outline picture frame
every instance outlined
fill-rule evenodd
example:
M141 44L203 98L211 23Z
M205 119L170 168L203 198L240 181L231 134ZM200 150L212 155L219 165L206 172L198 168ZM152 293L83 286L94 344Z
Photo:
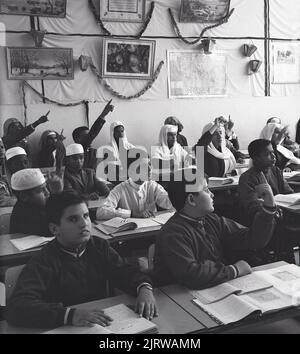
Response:
M47 0L49 1L41 0L34 0L36 1L28 0L0 0L0 14L12 15L35 16L48 17L52 17L65 18L66 14L67 0Z
M145 0L99 0L100 4L100 19L105 22L144 22L145 16Z
M271 74L272 80L272 84L300 84L300 46L298 42L291 42L277 41L272 43L272 69Z
M168 66L168 88L169 98L173 99L182 98L213 97L225 97L227 93L228 78L227 77L227 55L223 52L216 52L209 55L193 50L171 50L167 52Z
M214 23L220 21L224 17L225 17L229 10L230 6L230 0L181 0L180 15L180 22L195 23Z
M6 47L7 59L7 64L8 80L74 80L73 48L47 48L25 47Z
M102 76L105 78L120 78L143 79L145 80L152 79L154 63L156 42L152 40L115 39L103 39L102 66Z

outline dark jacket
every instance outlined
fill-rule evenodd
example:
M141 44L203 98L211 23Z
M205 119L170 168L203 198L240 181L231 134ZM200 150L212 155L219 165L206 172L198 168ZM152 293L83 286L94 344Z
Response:
M81 303L97 300L106 296L106 290L107 280L111 281L113 285L131 294L136 295L138 285L144 282L152 283L150 279L134 267L124 263L120 256L110 247L106 241L92 237L87 244L85 252L79 257L66 253L61 247L56 239L52 241L47 245L35 256L29 262L20 275L15 289L7 307L7 319L9 323L18 326L46 328L55 328L63 325L66 308Z
M154 278L158 285L170 283L179 283L192 289L199 289L211 287L220 283L233 279L235 273L229 265L235 251L242 251L260 249L264 248L272 236L274 225L274 216L263 211L256 215L255 219L251 228L249 229L229 219L211 213L206 216L203 223L188 219L177 212L162 228L157 238L156 243L154 265Z

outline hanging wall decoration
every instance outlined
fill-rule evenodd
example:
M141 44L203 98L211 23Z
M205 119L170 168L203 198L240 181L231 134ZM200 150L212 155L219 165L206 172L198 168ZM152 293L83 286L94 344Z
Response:
M225 23L227 23L234 11L234 8L230 10L230 2L229 0L229 5L227 11L227 12L224 17L220 18L217 23L207 26L203 28L199 36L194 40L190 40L184 37L181 33L172 11L170 8L168 10L171 22L173 26L175 32L178 38L179 38L185 43L190 45L194 45L198 43L204 36L205 32L206 32L211 29L218 27Z
M155 53L155 41L148 40L144 40L114 39L103 39L103 50L102 73L103 77L122 78L145 79L151 79L153 75L153 69Z
M0 0L0 13L10 15L40 16L49 17L57 17L62 18L66 17L66 8L67 0L47 0L49 1L37 0L34 1L30 0Z
M272 82L274 84L283 84L300 83L300 58L299 60L300 52L300 47L299 43L295 42L287 42L279 41L272 44L272 54L273 60L272 71L273 69Z
M145 15L145 0L100 0L100 17L102 21L115 22L143 22Z
M94 4L93 0L88 0L90 8L94 15L95 19L103 33L108 36L113 36L113 35L105 26ZM140 39L146 30L151 20L154 10L155 6L155 2L153 1L152 0L150 7L150 9L141 29L140 30L138 34L133 37ZM123 0L120 0L119 3L123 2Z
M7 60L8 80L71 80L74 78L73 51L71 48L42 48L20 47L7 47Z
M230 0L181 0L180 18L180 22L196 22L203 23L207 22L212 23L217 22L223 19L229 11L230 7Z
M225 96L227 91L227 56L222 52L206 55L198 51L188 50L173 50L168 52L168 78L169 98L186 98L214 96Z

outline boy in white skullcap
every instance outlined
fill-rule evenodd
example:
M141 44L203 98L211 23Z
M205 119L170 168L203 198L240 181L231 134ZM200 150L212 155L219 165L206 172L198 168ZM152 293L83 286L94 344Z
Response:
M12 189L17 198L17 202L14 207L10 221L10 233L22 233L46 236L50 236L45 214L45 204L50 195L50 194L45 177L39 169L23 169L12 175L11 184ZM56 193L52 188L51 192ZM61 193L61 190L56 191Z
M64 190L75 190L85 198L89 200L97 200L101 196L106 197L109 193L109 189L105 183L96 178L95 172L93 169L83 168L84 162L84 150L82 144L71 144L66 147L66 154L65 165L66 165L64 177Z
M6 164L8 171L11 175L15 173L20 170L25 169L29 167L29 162L26 151L21 147L20 148L19 146L8 149L5 154L6 160Z

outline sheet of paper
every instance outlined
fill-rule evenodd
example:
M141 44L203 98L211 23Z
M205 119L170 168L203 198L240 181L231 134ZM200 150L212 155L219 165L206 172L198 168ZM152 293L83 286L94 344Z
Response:
M12 239L10 240L13 245L19 250L21 251L37 247L41 246L49 242L55 238L53 237L44 237L32 235L31 235L29 236L28 236L16 239Z
M153 217L152 220L162 225L164 225L175 213L175 211L171 212L164 212L160 214L157 214L154 219Z

